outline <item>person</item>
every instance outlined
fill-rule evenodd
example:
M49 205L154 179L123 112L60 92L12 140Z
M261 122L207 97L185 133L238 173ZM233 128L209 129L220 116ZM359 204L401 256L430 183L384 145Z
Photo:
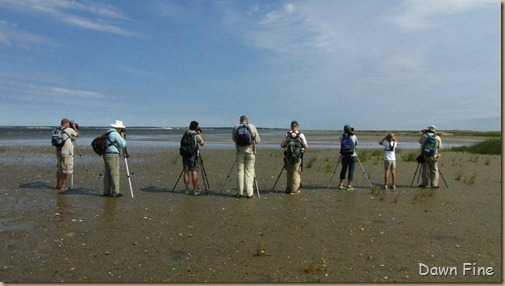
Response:
M253 198L254 192L255 168L256 144L259 144L261 139L257 130L253 124L250 124L246 115L242 115L240 118L240 123L233 128L232 133L232 138L235 143L236 147L237 178L238 190L236 197L239 198L243 196L245 190L247 194L247 198Z
M418 142L421 144L421 154L425 160L422 164L422 172L421 170L422 184L418 186L422 188L426 188L431 184L431 188L439 188L439 179L438 160L440 156L440 150L442 147L442 141L440 137L436 133L436 126L431 125L426 129L422 130L422 134Z
M61 145L56 148L57 162L57 171L56 176L57 184L56 188L62 192L66 192L68 189L66 185L67 177L73 173L73 163L74 147L73 142L74 138L79 136L78 128L76 123L66 118L62 118L60 127L62 136L62 141Z
M201 135L201 130L197 121L191 121L190 123L189 130L185 132L182 139L181 138L181 148L187 148L188 154L183 151L181 153L183 163L183 167L185 188L185 194L190 194L189 187L189 174L191 171L191 176L193 188L193 195L199 195L198 188L198 181L199 159L199 146L203 146L205 142L204 141ZM183 147L182 144L186 144L191 144L186 147ZM183 143L185 140L190 142Z
M125 127L122 121L117 120L111 124L112 128L107 131L108 135L106 142L106 148L103 157L105 169L103 182L104 186L103 196L120 197L124 196L120 192L120 175L119 154L124 151L126 146L125 135Z
M303 163L303 156L304 152L308 147L307 141L305 135L299 131L299 125L296 120L291 122L291 130L286 132L284 140L281 143L281 148L284 148L284 167L286 171L287 176L286 189L285 193L292 194L296 194L300 193L301 171L301 167Z
M400 144L393 133L389 133L383 139L379 141L379 145L384 146L384 166L385 170L384 181L384 189L388 190L388 173L391 173L392 182L391 189L396 189L396 157L395 153L396 149Z
M344 132L339 138L341 145L340 154L342 162L342 168L340 174L340 182L338 188L340 189L344 189L343 183L346 176L346 173L348 169L348 178L347 190L354 190L352 184L354 176L355 166L356 168L357 155L355 150L355 146L358 145L358 140L354 133L354 129L348 125L344 125Z

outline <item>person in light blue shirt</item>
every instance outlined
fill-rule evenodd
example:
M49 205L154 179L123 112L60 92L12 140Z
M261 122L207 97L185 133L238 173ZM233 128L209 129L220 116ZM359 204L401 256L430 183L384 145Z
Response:
M120 197L124 196L120 192L120 178L119 155L123 150L126 146L125 136L124 131L125 127L122 121L116 119L115 123L111 124L112 128L107 131L108 137L106 141L106 145L107 145L105 154L103 156L105 169L104 174L104 189L103 196Z

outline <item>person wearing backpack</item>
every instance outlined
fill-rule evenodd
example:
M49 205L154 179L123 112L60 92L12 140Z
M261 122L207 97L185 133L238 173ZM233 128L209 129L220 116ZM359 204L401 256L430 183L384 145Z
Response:
M395 152L398 145L399 147L399 142L393 133L389 133L386 137L379 141L379 145L382 145L384 148L384 166L385 170L384 181L384 189L388 189L388 173L391 173L392 182L391 189L396 189L396 157Z
M286 132L285 137L281 144L281 148L284 148L284 167L286 170L287 181L286 184L286 189L285 193L290 194L296 194L300 193L299 189L301 180L301 168L303 157L304 152L308 147L307 141L305 135L299 131L299 125L297 121L291 121L291 130Z
M422 188L426 188L431 184L431 188L439 188L439 179L438 160L440 156L440 150L442 147L442 142L440 137L436 133L436 126L431 125L427 129L423 130L419 142L421 145L421 154L424 159L421 170L422 184L418 186Z
M190 194L189 187L189 174L191 171L191 176L193 188L193 195L199 195L198 188L198 183L199 155L199 146L204 146L204 141L201 135L201 130L197 121L191 121L189 128L184 134L181 139L180 154L182 156L184 177L185 189L185 194Z
M62 192L66 192L68 189L66 186L66 182L68 175L73 174L73 163L74 147L73 142L74 138L79 136L78 128L76 123L66 118L61 119L61 126L57 128L53 131L52 140L52 145L56 147L57 163L57 171L56 176L57 184L56 189L58 189Z
M242 115L240 118L240 124L236 125L232 130L232 138L236 146L236 157L235 162L237 165L237 179L238 191L236 195L237 198L242 197L245 189L248 198L252 198L254 194L255 164L256 148L256 144L260 143L260 137L256 127L252 124L250 124L246 115Z
M125 135L125 127L122 121L116 120L111 126L112 128L106 131L107 137L105 141L106 147L103 155L104 165L104 180L103 178L104 189L103 196L120 197L124 196L120 192L120 173L119 154L123 152L126 146Z
M355 151L355 146L359 144L357 138L354 134L354 129L348 125L344 125L344 132L339 138L341 143L340 154L342 162L342 168L340 174L340 182L338 188L340 189L344 189L343 182L346 176L347 171L348 169L348 173L347 180L348 178L347 190L355 190L352 186L356 164L357 159L357 155Z

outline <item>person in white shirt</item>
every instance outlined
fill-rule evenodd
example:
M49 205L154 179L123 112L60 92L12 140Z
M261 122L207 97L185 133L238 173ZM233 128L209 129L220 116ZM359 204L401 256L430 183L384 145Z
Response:
M398 145L399 147L399 142L393 133L389 133L386 137L379 141L379 144L384 146L384 166L385 170L384 181L384 189L388 189L388 173L391 173L392 182L391 189L396 189L396 157L395 152Z

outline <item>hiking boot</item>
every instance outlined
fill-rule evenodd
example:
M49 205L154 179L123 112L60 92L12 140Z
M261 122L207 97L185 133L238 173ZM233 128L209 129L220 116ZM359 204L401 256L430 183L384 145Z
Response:
M245 197L249 199L254 197L254 195L250 195L252 196L247 196Z
M291 192L291 190L290 189L286 189L284 192L287 194L290 194Z
M112 197L123 197L123 194L119 193L118 194L114 194L110 196Z
M291 195L299 194L302 192L299 190L297 191L290 192Z
M439 189L441 187L437 186L432 186L432 189Z
M346 190L351 191L355 189L351 186L347 186Z
M417 187L423 188L427 188L427 185L421 184Z
M235 198L240 198L243 196L239 194L237 194L236 193Z

